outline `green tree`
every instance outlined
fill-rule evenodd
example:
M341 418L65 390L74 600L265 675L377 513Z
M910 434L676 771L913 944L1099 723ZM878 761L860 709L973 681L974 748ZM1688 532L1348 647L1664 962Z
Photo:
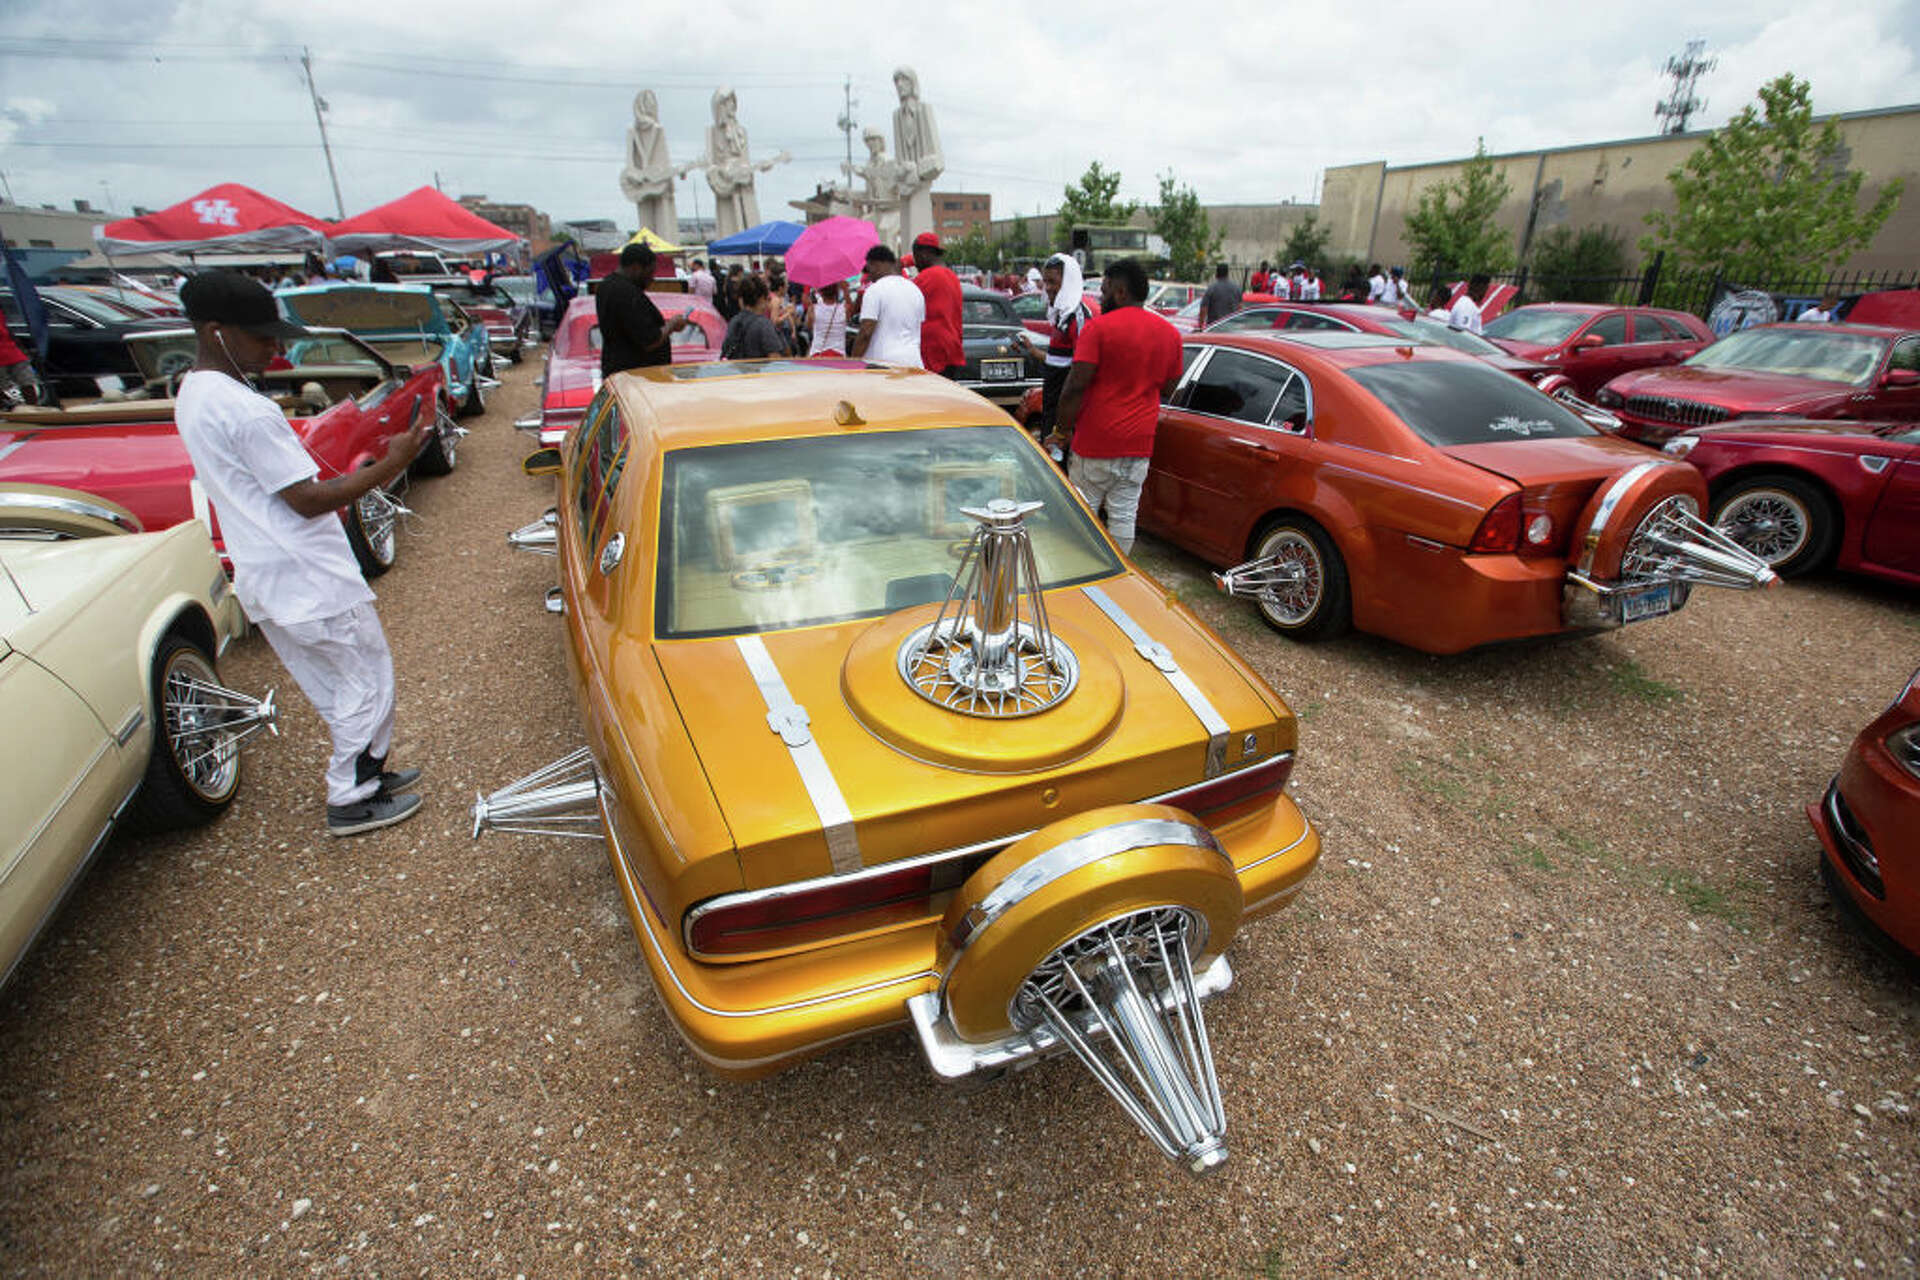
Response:
M1118 192L1122 179L1118 171L1107 171L1098 160L1092 162L1076 184L1066 188L1054 227L1054 237L1057 247L1064 250L1070 247L1073 227L1084 224L1103 225L1126 224L1138 207L1136 202L1118 200Z
M1152 211L1152 230L1168 244L1169 270L1174 280L1197 281L1210 277L1212 263L1218 256L1225 237L1225 228L1215 231L1193 188L1178 184L1173 174L1169 172L1159 178L1159 201Z
M944 258L948 265L968 265L989 269L996 265L997 259L996 246L989 236L985 225L974 225L962 236L946 242Z
M1622 277L1628 273L1627 249L1622 235L1609 226L1587 227L1577 231L1565 226L1557 226L1536 237L1529 251L1530 293L1544 300L1590 302L1611 302Z
M1640 241L1644 252L1665 251L1685 266L1716 270L1733 280L1754 281L1790 275L1814 276L1835 270L1853 253L1866 247L1900 201L1904 183L1889 180L1871 207L1862 209L1858 201L1865 173L1846 167L1847 149L1836 119L1815 125L1809 83L1786 73L1760 88L1758 109L1752 103L1707 138L1669 177L1677 207L1672 212L1654 211L1645 218L1654 231Z
M1298 260L1315 269L1323 265L1326 252L1332 236L1332 229L1319 224L1317 214L1310 214L1294 226L1279 252L1278 265L1285 265Z
M1433 184L1421 192L1414 211L1406 216L1403 237L1414 249L1409 268L1414 278L1423 280L1442 269L1460 275L1508 270L1514 263L1511 235L1496 224L1495 216L1510 193L1510 183L1495 167L1481 138L1472 157L1453 181Z
M1023 216L1016 214L1011 220L1008 230L1000 239L996 247L1003 261L1007 263L1036 256L1038 249L1033 242L1029 225Z

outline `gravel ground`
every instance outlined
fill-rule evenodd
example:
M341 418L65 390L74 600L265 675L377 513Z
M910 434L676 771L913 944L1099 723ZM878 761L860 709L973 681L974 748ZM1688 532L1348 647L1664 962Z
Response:
M551 502L549 484L521 476L511 418L534 405L534 363L511 370L450 478L418 484L397 568L377 585L402 687L398 761L427 769L427 812L407 825L348 842L322 833L323 729L257 636L235 647L222 669L240 687L281 686L285 737L252 751L240 801L211 829L172 838L116 841L0 1000L0 1266L19 1274L862 1275L1915 1275L1920 1194L1920 1006L1912 976L1879 959L1839 920L1816 880L1816 843L1801 812L1920 656L1920 611L1911 595L1828 580L1758 598L1706 592L1680 616L1614 634L1435 659L1362 637L1303 648L1266 633L1246 605L1212 596L1198 562L1149 542L1139 558L1258 666L1304 721L1296 794L1326 838L1323 867L1291 910L1237 942L1238 989L1211 1006L1234 1158L1205 1182L1164 1163L1076 1064L1059 1060L974 1092L938 1086L904 1034L857 1044L755 1085L710 1078L680 1044L654 998L599 844L468 834L468 799L578 742L555 621L539 608L552 562L507 554L501 535Z

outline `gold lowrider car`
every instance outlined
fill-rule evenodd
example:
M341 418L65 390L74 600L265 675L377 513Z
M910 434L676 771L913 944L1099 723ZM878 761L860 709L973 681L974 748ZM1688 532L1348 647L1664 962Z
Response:
M272 694L259 701L219 685L214 663L246 623L203 524L195 520L149 535L123 507L92 495L51 486L12 483L0 488L0 718L9 727L0 744L0 964L5 982L119 821L158 831L207 822L225 810L240 786L239 742L275 721Z
M727 1076L762 1075L856 1036L909 1025L937 1074L952 1080L1071 1050L1166 1153L1200 1171L1225 1159L1225 1117L1200 1002L1232 983L1225 952L1241 924L1287 904L1318 861L1320 840L1287 793L1297 726L1284 702L1163 589L1127 564L1039 449L1000 409L936 376L843 362L772 361L676 366L609 379L562 451L558 509L511 540L557 552L566 643L588 747L477 802L474 827L603 834L652 979L692 1052Z

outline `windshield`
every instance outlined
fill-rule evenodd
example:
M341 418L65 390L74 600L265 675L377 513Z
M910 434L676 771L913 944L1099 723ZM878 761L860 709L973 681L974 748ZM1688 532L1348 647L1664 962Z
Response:
M44 290L60 303L89 319L104 324L114 325L123 324L132 319L145 319L149 317L129 306L120 306L108 298L75 289Z
M1060 587L1117 573L1121 566L1055 471L1015 427L984 426L812 437L681 449L665 455L657 590L658 630L662 637L710 636L787 628L879 614L945 599L975 523L958 510L1000 497L1046 504L1025 518L1043 585Z
M1847 384L1864 383L1878 366L1885 349L1885 340L1867 335L1802 329L1761 327L1729 335L1682 362L1691 367L1773 373Z
M1386 327L1396 334L1424 343L1446 346L1478 357L1505 356L1505 351L1482 338L1433 319L1423 317L1410 320L1398 318L1382 322Z
M1006 301L994 298L968 298L963 303L963 324L976 324L1010 326L1016 322Z
M1498 317L1484 324L1483 331L1488 338L1501 338L1543 345L1558 345L1590 317L1585 313L1573 313L1524 307Z
M536 283L531 276L496 276L493 283L518 302L528 304L533 302L536 290Z
M1350 376L1391 410L1427 443L1440 447L1532 438L1593 436L1598 432L1571 412L1521 380L1488 365L1448 360L1435 360L1361 366L1349 370Z

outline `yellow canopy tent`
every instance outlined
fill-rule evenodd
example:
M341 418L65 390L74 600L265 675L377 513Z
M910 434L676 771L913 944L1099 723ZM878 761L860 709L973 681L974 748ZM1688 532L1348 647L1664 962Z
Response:
M656 233L652 229L643 227L630 238L628 244L643 243L654 249L656 253L672 253L685 251L690 247L671 243Z

